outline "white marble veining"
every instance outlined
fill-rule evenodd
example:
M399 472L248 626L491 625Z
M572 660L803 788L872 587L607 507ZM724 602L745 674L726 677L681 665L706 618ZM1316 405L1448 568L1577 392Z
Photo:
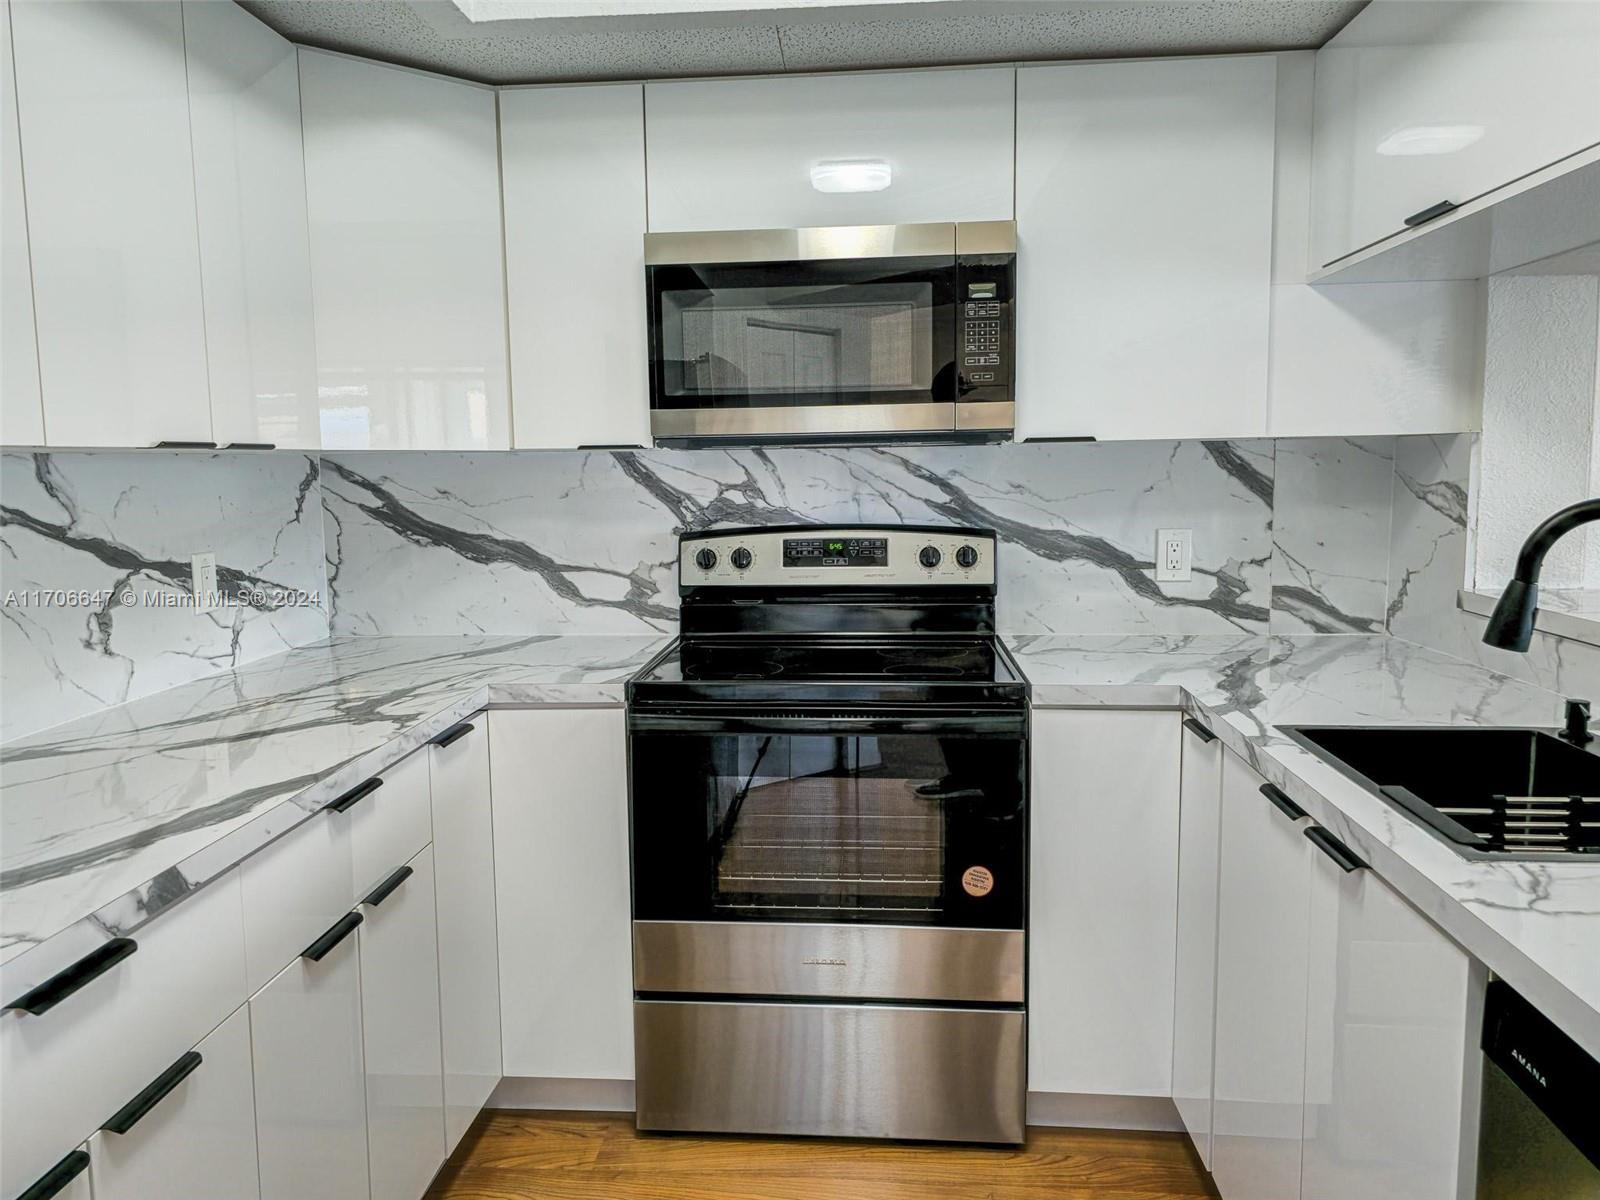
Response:
M1600 698L1600 647L1545 632L1536 632L1529 652L1522 654L1483 645L1486 617L1458 608L1457 600L1465 574L1470 541L1468 491L1474 437L1463 434L1396 438L1388 613L1390 633L1502 673L1569 695Z
M622 703L622 685L664 641L648 637L462 637L448 638L337 639L165 692L10 744L1 753L0 962L84 920L110 933L126 930L226 870L359 781L394 762L464 715L490 704Z
M1183 690L1183 706L1206 722L1232 748L1371 864L1388 883L1587 1047L1600 1055L1600 863L1470 861L1282 733L1279 726L1301 724L1559 725L1560 696L1394 637L1324 637L1126 639L1045 637L1012 639L1013 649L1040 705L1171 703L1166 689Z
M718 526L832 522L967 524L994 528L1000 535L1000 624L1017 632L1176 633L1267 632L1273 496L1273 444L1265 441L821 449L329 456L323 464L334 632L343 633L659 632L674 625L676 533ZM1193 580L1158 584L1153 577L1155 530L1170 525L1194 530Z
M329 636L317 459L294 453L135 452L9 452L0 457L0 547L4 555L0 635L4 704L0 708L0 742ZM215 552L222 606L202 613L189 605L192 553Z

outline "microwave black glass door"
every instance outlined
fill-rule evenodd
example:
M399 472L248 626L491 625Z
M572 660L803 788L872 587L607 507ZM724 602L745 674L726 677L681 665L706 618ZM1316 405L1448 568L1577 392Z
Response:
M1024 810L1025 738L1016 734L874 734L762 732L636 732L632 741L632 809L636 919L681 921L799 920L1017 929L1023 928L1026 860Z
M757 264L679 265L649 267L653 407L691 409L953 402L956 396L952 258L920 257Z

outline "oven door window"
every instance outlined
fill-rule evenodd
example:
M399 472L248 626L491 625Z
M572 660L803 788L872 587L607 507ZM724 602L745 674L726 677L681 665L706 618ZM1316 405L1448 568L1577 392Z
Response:
M632 807L636 916L643 920L805 920L1021 929L1026 861L1023 806L1024 742L1018 735L870 735L718 734L641 734L634 737Z
M701 266L662 266L648 268L652 355L652 398L657 409L950 402L955 398L954 314L951 305L952 259L918 258Z

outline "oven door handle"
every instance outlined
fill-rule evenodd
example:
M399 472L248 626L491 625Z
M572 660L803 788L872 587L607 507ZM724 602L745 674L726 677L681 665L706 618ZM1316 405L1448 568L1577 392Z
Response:
M700 735L731 733L819 735L987 735L1025 736L1027 728L1026 712L943 714L861 714L786 712L655 713L634 711L629 714L629 730L635 733L676 733Z

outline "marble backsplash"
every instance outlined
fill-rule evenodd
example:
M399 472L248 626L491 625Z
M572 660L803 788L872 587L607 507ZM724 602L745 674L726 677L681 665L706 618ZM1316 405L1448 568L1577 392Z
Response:
M0 738L9 739L328 636L319 460L293 453L138 452L6 453L0 456L0 690ZM206 550L216 554L221 605L203 613L191 604L191 555Z
M1459 610L1456 599L1465 577L1471 539L1472 510L1469 501L1474 437L1463 435L1395 438L1387 617L1388 630L1394 635L1567 695L1600 700L1600 647L1536 631L1528 653L1517 653L1483 645L1485 617Z
M9 453L0 458L0 561L6 600L0 634L0 736L8 739L329 634L669 633L675 625L675 536L679 530L746 524L825 522L965 523L996 528L1002 536L1000 622L1008 634L1394 633L1550 687L1597 675L1594 649L1544 638L1526 658L1480 648L1481 621L1454 608L1464 567L1471 437L913 447L386 454ZM215 550L228 605L211 613L107 598L85 606L27 604L29 589L137 590L178 600L187 594L190 553ZM1182 584L1154 581L1155 530L1168 526L1193 530L1194 578Z

